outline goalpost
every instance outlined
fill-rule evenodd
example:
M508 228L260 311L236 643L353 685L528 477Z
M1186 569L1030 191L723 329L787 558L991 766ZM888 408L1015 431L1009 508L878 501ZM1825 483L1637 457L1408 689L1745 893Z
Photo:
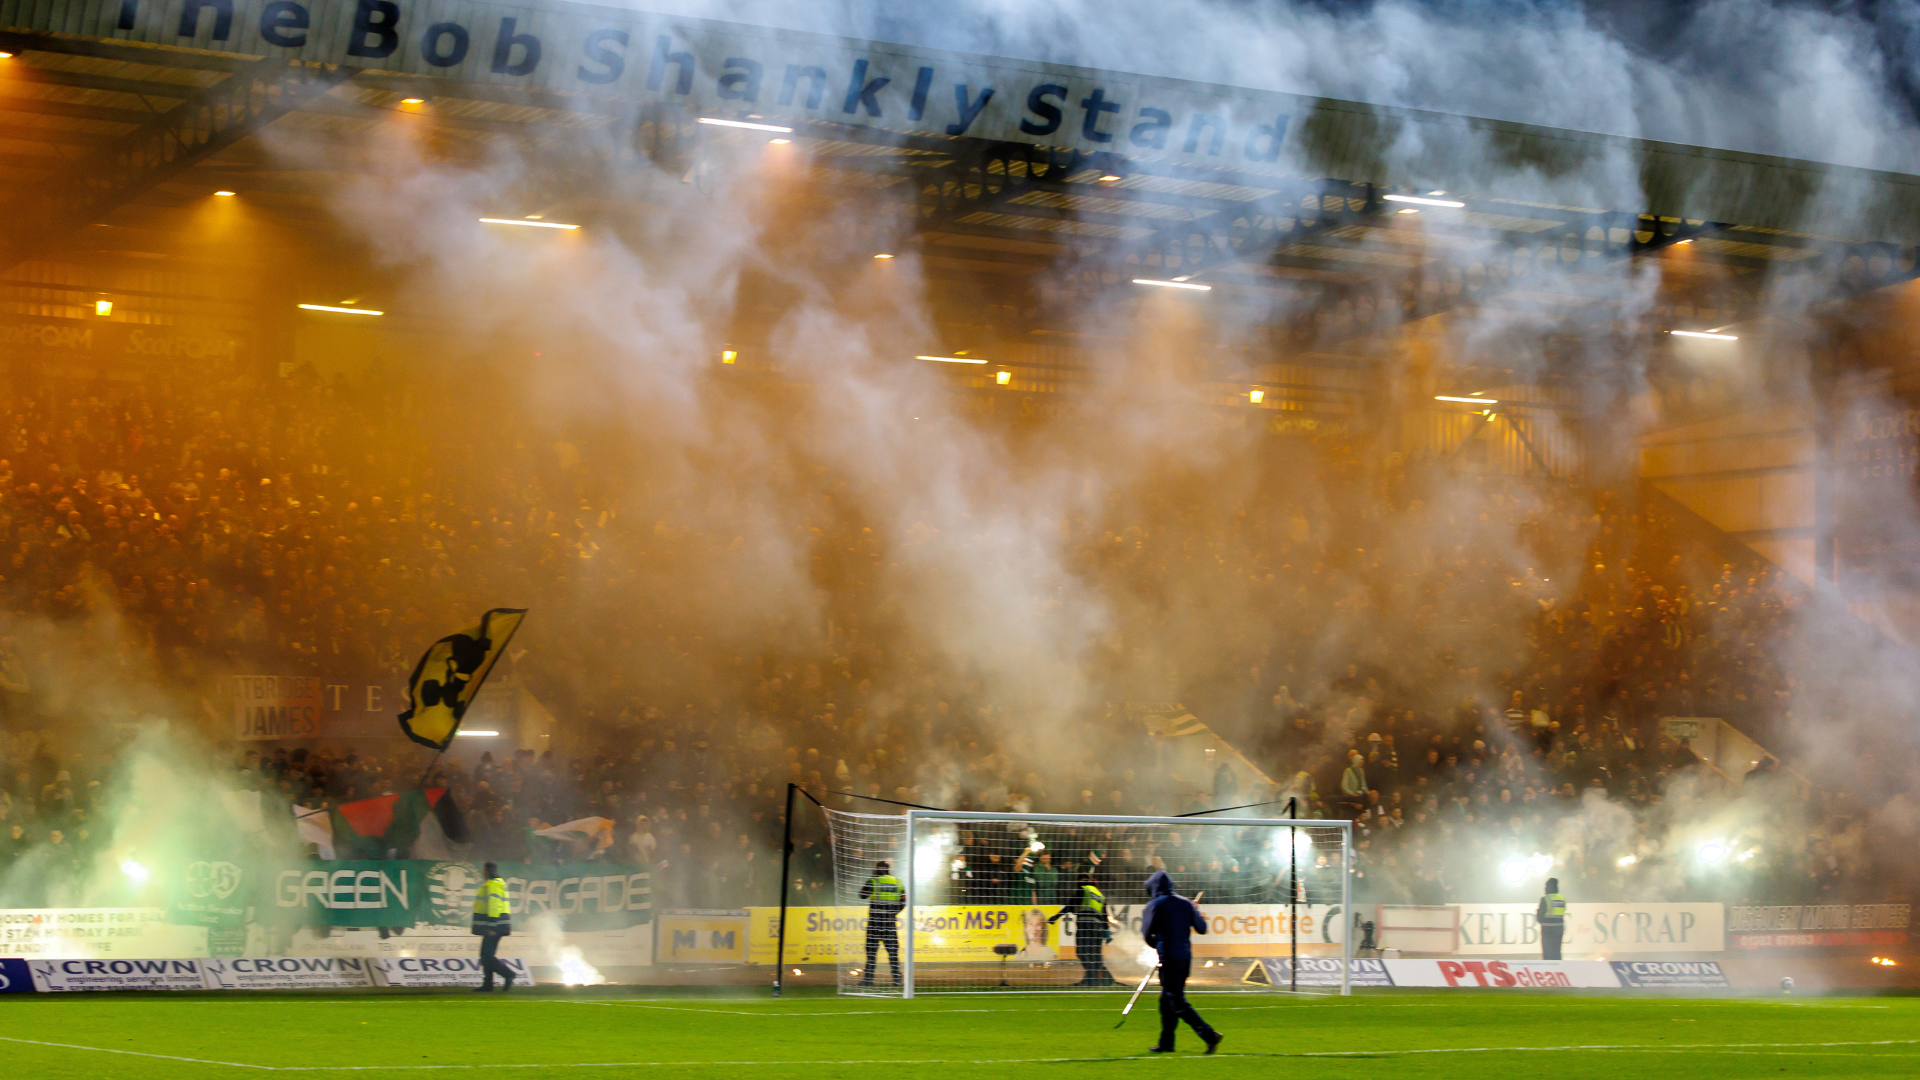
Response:
M829 921L842 994L910 997L930 993L1131 991L1158 961L1140 935L1146 878L1165 869L1177 893L1198 902L1211 932L1193 937L1194 966L1189 985L1207 989L1269 989L1309 965L1315 977L1297 981L1327 991L1350 992L1352 950L1352 824L1344 821L1230 817L1173 817L988 813L915 809L896 816L828 811L837 907L807 918ZM877 865L883 860L903 895L891 925L873 899L889 895ZM1244 980L1251 965L1281 960L1256 984Z

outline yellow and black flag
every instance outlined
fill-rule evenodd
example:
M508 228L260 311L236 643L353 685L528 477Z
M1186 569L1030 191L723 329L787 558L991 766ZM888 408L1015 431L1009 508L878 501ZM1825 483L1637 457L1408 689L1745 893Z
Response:
M401 728L411 740L437 750L447 749L468 708L526 614L525 609L492 609L483 614L477 627L442 638L426 650L409 681L409 708L398 716Z

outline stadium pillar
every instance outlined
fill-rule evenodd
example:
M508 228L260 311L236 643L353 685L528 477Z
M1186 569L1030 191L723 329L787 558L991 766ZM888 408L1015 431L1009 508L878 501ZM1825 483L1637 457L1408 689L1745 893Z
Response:
M781 995L783 987L784 963L784 942L790 879L790 861L793 848L792 840L793 816L795 804L794 796L797 785L790 782L787 786L784 815L779 908L776 937L775 975L772 993L777 997Z

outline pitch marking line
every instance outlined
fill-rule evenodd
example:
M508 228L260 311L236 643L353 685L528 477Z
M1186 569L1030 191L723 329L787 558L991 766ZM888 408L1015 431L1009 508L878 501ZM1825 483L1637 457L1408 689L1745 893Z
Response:
M649 1061L546 1063L498 1063L399 1065L274 1066L0 1036L6 1042L265 1071L334 1072L523 1069L752 1066L767 1067L874 1065L1107 1063L1143 1059L1139 1054L1110 1057L1044 1057L1001 1059L819 1059L815 1060ZM1792 1043L1681 1044L1666 1047L1624 1044L1439 1048L1212 1055L1216 1058L1365 1058L1438 1054L1519 1052L1732 1053L1783 1056L1814 1050L1842 1047L1916 1045L1920 1039L1901 1039Z

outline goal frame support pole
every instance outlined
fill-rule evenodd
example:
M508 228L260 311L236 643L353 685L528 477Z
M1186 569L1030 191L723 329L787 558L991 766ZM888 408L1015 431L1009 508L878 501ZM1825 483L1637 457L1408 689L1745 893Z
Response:
M1344 820L1305 820L1293 818L1255 818L1050 814L929 810L910 808L906 811L904 903L905 926L900 944L904 975L902 983L903 997L912 999L915 989L914 941L916 923L914 915L917 900L916 837L919 822L936 821L1134 825L1161 825L1191 828L1199 821L1221 826L1288 828L1290 858L1294 831L1297 827L1336 829L1342 833L1342 876L1341 905L1343 922L1349 919L1354 823ZM1352 935L1350 929L1342 927L1341 996L1351 994Z
M915 815L927 812L911 809L907 810L905 863L906 871L903 886L905 901L901 913L904 917L904 928L896 918L896 935L901 936L899 957L904 969L902 981L902 994L905 999L913 999L915 988L914 944L916 923L916 875L914 833Z
M1351 822L1349 822L1343 847L1341 903L1342 933L1341 996L1349 996L1351 992L1351 966L1353 959L1354 916L1352 911L1353 849L1352 843L1353 835Z
M792 835L796 785L790 782L787 786L783 832L779 909L776 939L776 951L773 990L774 997L780 997L783 989L784 963L784 946L790 877L790 862L793 849Z

